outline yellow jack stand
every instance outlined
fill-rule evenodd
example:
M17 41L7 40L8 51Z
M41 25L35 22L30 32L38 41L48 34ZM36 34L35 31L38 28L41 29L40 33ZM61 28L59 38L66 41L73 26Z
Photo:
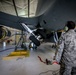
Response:
M3 56L3 60L9 60L15 58L20 58L29 57L29 51L25 50L17 50L15 51L10 53L8 56L4 57Z

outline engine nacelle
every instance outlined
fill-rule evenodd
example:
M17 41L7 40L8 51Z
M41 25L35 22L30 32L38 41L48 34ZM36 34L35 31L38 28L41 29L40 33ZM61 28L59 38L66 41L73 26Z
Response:
M0 39L4 39L6 36L10 37L11 35L11 34L10 30L9 30L6 28L2 26L0 26Z

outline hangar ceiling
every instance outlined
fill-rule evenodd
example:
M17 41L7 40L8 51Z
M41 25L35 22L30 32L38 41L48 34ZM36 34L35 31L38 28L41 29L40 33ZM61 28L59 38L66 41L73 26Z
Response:
M16 15L23 17L31 17L35 16L36 12L37 4L38 4L38 0L0 0L0 11L11 14L12 15L18 16ZM15 7L16 7L16 8L15 9Z

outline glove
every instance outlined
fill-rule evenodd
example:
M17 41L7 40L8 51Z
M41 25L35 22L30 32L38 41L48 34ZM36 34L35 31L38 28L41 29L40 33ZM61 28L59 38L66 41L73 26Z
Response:
M53 59L52 64L60 64L55 60L54 61Z

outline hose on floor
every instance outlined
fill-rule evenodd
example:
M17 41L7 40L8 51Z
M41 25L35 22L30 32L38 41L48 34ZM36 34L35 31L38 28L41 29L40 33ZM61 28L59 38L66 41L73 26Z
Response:
M52 74L53 75L59 75L59 70L54 70L56 71L50 70L49 70L45 72L42 72L38 75L46 75L46 73L51 72Z

